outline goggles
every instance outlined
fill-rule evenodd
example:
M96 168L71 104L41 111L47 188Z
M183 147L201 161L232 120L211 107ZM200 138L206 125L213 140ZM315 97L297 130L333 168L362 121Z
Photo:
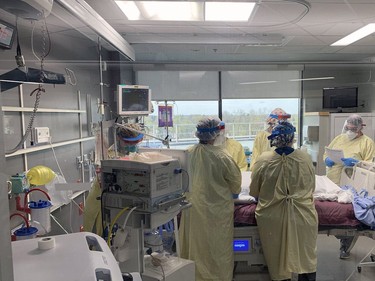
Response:
M344 125L344 130L347 131L351 131L357 133L363 128L361 127L350 126L346 125L345 127ZM363 125L361 126L366 126L364 125Z

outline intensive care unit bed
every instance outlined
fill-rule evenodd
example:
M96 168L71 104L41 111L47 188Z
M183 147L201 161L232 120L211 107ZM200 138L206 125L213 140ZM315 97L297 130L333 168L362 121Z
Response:
M266 266L259 237L255 216L256 203L247 198L244 200L235 200L234 213L234 240L233 247L235 254L235 260L236 266L242 262L247 268L262 267ZM336 201L323 201L315 199L314 201L319 221L318 233L320 234L344 237L355 237L348 250L351 250L360 236L364 236L375 240L375 230L356 219L352 203L340 203ZM248 190L250 181L250 172L245 172L242 176L242 190ZM361 264L358 264L358 271L361 272ZM373 254L371 258L374 263Z

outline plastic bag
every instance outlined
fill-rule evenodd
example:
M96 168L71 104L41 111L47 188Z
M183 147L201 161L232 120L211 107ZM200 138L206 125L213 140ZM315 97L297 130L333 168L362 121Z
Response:
M51 204L55 206L62 205L70 203L73 192L72 190L57 190L55 186L56 183L66 183L66 181L64 177L58 174L57 173L55 177L52 181L45 185L46 188L50 197L51 197Z

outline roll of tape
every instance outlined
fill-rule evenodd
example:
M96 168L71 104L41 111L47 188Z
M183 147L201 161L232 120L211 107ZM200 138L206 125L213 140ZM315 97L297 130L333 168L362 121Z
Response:
M38 248L41 250L46 250L51 249L55 247L55 239L52 237L46 237L38 240Z

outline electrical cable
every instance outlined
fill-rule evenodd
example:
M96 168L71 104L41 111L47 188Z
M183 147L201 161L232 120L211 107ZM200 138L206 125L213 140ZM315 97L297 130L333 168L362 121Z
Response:
M161 260L156 258L150 254L152 261L151 259L151 263L155 266L159 266L161 268L162 272L163 281L165 281L165 273L164 269L162 265L162 261Z
M20 148L26 140L30 133L35 119L36 113L38 109L41 95L42 92L46 92L45 91L40 85L39 87L33 90L30 95L31 97L36 91L37 93L36 94L34 106L33 111L31 114L28 125L26 131L21 140L14 148L5 152L6 155L11 154L19 150Z
M57 158L56 155L54 148L52 144L52 137L50 137L49 140L50 140L49 143L51 145L51 149L53 153L54 157L55 160L58 167L60 173L65 180L65 177L62 171Z
M25 133L20 142L16 146L16 147L10 150L5 152L6 155L11 154L15 152L20 149L20 147L24 144L32 129L37 110L38 110L41 94L41 93L46 91L41 84L43 83L44 77L44 59L49 55L51 48L51 41L50 36L46 22L44 17L42 28L42 53L41 58L37 56L34 50L33 43L34 38L33 37L33 33L35 26L35 24L32 30L31 42L32 52L36 58L40 61L40 83L39 87L33 90L30 94L31 97L36 91L36 95L33 112L30 117L29 123ZM18 20L16 21L17 37L17 53L16 60L19 67L24 66L24 62L20 64L20 59L23 61L20 44L19 43ZM46 33L48 38L48 49L46 52Z
M119 218L125 211L129 209L129 207L126 207L124 208L116 215L114 219L111 223L109 229L107 243L110 248L110 245L112 234L113 227Z
M130 210L125 218L122 228L125 229L126 225L131 213L138 207L134 207L131 209Z
M189 175L189 174L185 169L181 169L184 174L186 174L187 180L187 185L184 189L183 187L183 194L185 194L188 190L190 182Z

